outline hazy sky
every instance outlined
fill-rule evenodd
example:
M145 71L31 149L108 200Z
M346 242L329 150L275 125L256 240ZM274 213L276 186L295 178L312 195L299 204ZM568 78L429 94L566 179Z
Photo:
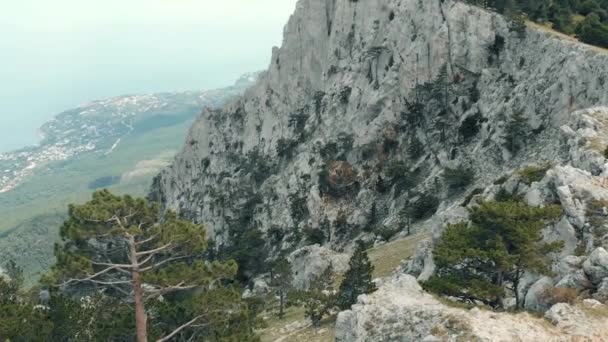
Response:
M266 68L270 61L271 47L281 45L283 27L295 7L296 0L9 0L3 2L0 16L0 152L35 142L35 131L45 121L57 113L90 100L126 94L195 89L208 89L229 85L242 73Z

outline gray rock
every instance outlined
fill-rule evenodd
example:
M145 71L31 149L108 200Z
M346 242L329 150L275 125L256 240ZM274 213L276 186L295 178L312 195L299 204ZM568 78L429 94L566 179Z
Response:
M559 259L559 260L555 265L555 272L560 276L564 276L582 269L582 265L586 259L586 257L582 256L569 255Z
M566 217L563 217L559 222L552 227L550 227L544 231L545 241L549 242L560 241L564 241L564 247L560 253L563 257L564 256L572 255L575 251L579 242L576 232L574 228Z
M598 284L602 282L604 278L608 277L608 253L603 247L599 247L593 251L583 265L583 269L593 284Z
M582 302L585 307L594 308L600 308L604 305L602 303L597 300L593 299L584 299L583 302Z
M600 284L599 284L596 292L593 296L595 299L599 301L604 303L608 303L608 278L604 278Z
M418 280L423 281L427 280L433 274L435 266L433 259L432 250L432 241L426 240L421 242L418 246L414 255L404 266L404 272L418 277Z
M542 312L547 310L551 306L546 295L546 291L550 290L554 286L553 280L549 277L543 277L533 284L530 288L526 294L525 299L525 308L529 310Z
M566 303L559 303L552 306L545 314L545 318L555 325L558 325L563 322L573 322L578 321L584 318L584 314L579 309L572 306Z
M586 289L591 289L592 285L588 278L583 270L578 270L573 273L568 274L559 280L555 286L555 287L570 288L575 289L580 292Z
M259 279L259 278L254 280L253 288L251 293L255 296L261 296L270 293L270 288L268 284L264 279Z
M291 263L293 275L293 284L296 288L303 289L307 289L312 279L321 274L331 265L336 273L344 273L348 268L349 255L337 253L327 248L316 245L312 245L301 248L291 253L288 258Z

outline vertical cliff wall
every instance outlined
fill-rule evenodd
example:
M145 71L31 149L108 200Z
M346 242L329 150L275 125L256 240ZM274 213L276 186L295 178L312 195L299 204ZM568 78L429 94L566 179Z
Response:
M529 162L564 161L569 157L559 126L570 121L574 110L608 104L608 54L533 28L520 27L497 14L452 0L387 0L365 1L341 0L301 0L285 28L283 47L274 49L269 69L247 93L221 110L204 112L192 127L185 146L174 162L155 179L151 197L186 217L205 223L219 245L229 245L243 230L255 228L264 233L270 252L292 249L313 242L322 242L336 249L346 248L355 237L377 238L383 230L397 232L407 228L399 213L408 207L416 229L424 229L427 217L460 202L476 188L483 188L507 171ZM589 170L598 174L602 169L595 163Z

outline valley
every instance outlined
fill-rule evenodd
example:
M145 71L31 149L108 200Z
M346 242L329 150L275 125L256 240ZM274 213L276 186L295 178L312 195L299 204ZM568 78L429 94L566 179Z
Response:
M239 79L234 86L218 90L119 97L111 99L96 101L60 114L40 129L44 136L38 145L0 155L1 182L0 203L0 256L3 260L15 259L24 268L28 279L35 280L53 261L51 255L54 243L58 241L58 229L64 219L68 203L80 203L90 197L90 193L98 188L109 188L116 192L145 196L155 174L167 165L183 144L188 130L196 116L206 107L219 107L227 100L240 94L255 81L257 74L248 74Z

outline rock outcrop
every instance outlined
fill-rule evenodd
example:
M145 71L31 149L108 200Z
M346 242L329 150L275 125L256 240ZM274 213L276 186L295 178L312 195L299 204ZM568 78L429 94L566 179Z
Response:
M516 314L492 312L475 308L470 310L449 306L423 291L413 276L401 275L394 278L373 294L360 296L358 304L354 305L351 310L341 312L338 316L336 326L336 341L342 342L369 341L576 341L602 341L608 339L608 332L605 328L608 323L608 306L600 304L587 314L586 308L575 307L564 303L556 304L546 314L547 318L553 325L548 324L544 320L525 313Z

